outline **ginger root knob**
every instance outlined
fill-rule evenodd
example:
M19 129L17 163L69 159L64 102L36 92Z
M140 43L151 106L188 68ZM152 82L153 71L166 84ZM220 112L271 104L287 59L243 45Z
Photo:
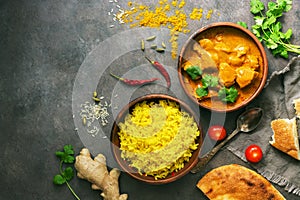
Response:
M108 172L106 163L106 159L104 155L99 154L92 160L89 150L87 148L83 148L80 153L76 158L75 167L77 171L77 176L82 179L84 179L92 183L92 190L100 190L102 191L101 195L104 200L127 200L128 196L127 194L120 195L119 190L119 186L118 179L120 174L119 170L115 168Z

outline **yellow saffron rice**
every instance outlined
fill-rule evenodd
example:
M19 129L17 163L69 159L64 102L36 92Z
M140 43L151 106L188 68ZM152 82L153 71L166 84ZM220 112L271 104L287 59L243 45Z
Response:
M131 113L126 116L123 123L119 123L120 132L119 130L121 157L129 162L131 166L137 169L140 174L153 176L156 179L164 178L169 174L177 171L183 168L185 163L189 161L193 151L197 149L198 145L195 139L201 134L193 117L186 112L180 110L179 106L176 102L165 100L160 100L158 103L145 101L136 105Z

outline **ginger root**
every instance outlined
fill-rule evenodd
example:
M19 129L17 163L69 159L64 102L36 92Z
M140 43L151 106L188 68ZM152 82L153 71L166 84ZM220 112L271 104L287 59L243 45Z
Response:
M84 179L92 183L92 190L102 190L101 196L102 196L104 200L127 200L128 196L127 194L120 195L119 190L119 186L118 179L120 174L119 170L115 168L108 172L106 164L106 159L104 155L98 154L93 160L88 149L83 148L80 153L76 158L75 167L77 171L77 176L82 179Z

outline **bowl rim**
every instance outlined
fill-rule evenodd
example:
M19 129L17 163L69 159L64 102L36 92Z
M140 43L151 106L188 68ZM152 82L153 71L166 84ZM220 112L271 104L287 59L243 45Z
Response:
M193 33L186 41L182 47L178 57L177 67L179 79L179 81L184 91L190 99L201 107L211 111L224 113L222 112L230 112L238 110L249 104L250 102L260 94L264 87L267 79L268 73L268 61L265 49L262 44L254 34L249 30L243 27L242 26L232 22L215 22L202 27ZM199 34L204 32L210 29L216 28L218 27L224 27L233 28L239 30L249 36L254 42L258 48L261 54L262 58L263 66L262 65L263 70L263 74L259 86L252 96L247 99L244 101L238 106L230 108L222 109L214 108L204 105L200 104L200 103L192 94L187 91L183 78L182 72L182 68L180 65L182 62L184 53L190 42L194 40Z
M162 94L156 93L158 94L150 94L139 97L131 101L121 109L114 121L111 131L110 142L111 140L111 147L113 155L119 167L132 177L140 181L155 185L165 184L170 183L179 179L186 175L198 162L198 157L200 153L201 148L203 144L203 139L204 137L201 124L200 125L200 120L192 109L183 101L170 95ZM124 118L129 112L130 109L137 103L145 101L150 101L159 100L161 99L170 100L175 102L179 104L180 108L187 112L191 116L192 116L197 124L198 128L200 132L200 136L197 137L198 148L195 150L193 152L189 162L185 164L184 168L178 171L168 175L166 178L160 179L155 180L153 176L145 176L138 173L137 170L129 166L127 162L121 157L121 151L119 148L119 142L117 132L119 130L118 125Z

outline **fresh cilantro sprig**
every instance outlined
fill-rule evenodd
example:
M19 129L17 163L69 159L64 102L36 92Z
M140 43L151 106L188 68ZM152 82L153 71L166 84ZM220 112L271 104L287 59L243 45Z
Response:
M196 93L199 97L203 97L208 95L208 89L203 87L199 87L196 89Z
M282 24L278 20L284 13L289 11L292 7L292 0L276 0L276 2L272 1L268 2L267 9L266 9L264 4L259 0L251 0L250 5L250 12L254 15L254 19L255 23L252 27L252 31L261 42L264 42L267 48L271 50L273 55L276 56L278 55L288 59L288 52L292 52L300 55L300 45L294 45L289 42L293 33L292 29L290 28L284 33L282 30ZM242 25L241 21L238 23Z
M202 83L204 88L212 87L216 87L218 84L219 79L217 78L219 77L211 75L205 74L207 75L204 75L202 79Z
M187 68L186 71L188 75L193 79L191 80L196 80L202 75L202 71L200 67L198 66L191 66Z
M63 151L56 151L55 155L60 159L59 171L60 173L54 176L53 181L53 183L57 185L61 185L66 184L69 189L74 196L77 200L81 200L80 199L76 193L74 191L70 185L69 182L74 176L74 172L73 168L69 166L70 167L63 168L63 164L70 164L74 163L74 159L75 161L73 146L71 145L65 145Z
M221 100L225 102L231 102L231 103L235 102L236 99L238 95L238 91L235 87L231 86L230 88L223 87L219 90L218 95Z
M202 86L197 88L196 90L196 94L200 97L204 97L204 96L208 95L208 88L211 87L216 87L218 84L218 77L212 75L206 74L202 77L201 82L202 82Z

